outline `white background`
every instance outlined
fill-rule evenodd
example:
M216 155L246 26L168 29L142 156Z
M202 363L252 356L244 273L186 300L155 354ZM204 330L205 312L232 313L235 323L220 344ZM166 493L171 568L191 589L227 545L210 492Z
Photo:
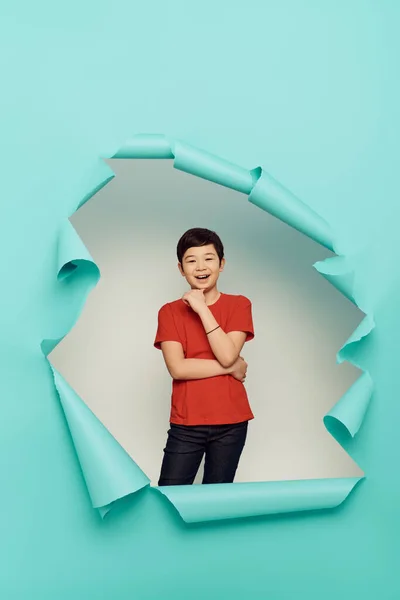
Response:
M219 282L219 290L228 293L243 294L252 300L256 338L244 347L243 355L249 364L246 386L255 419L250 423L247 442L235 481L253 481L358 476L362 471L324 429L322 418L358 376L358 371L350 365L336 365L336 353L362 318L361 313L312 268L313 263L331 255L324 248L249 203L245 195L175 170L170 160L114 160L109 162L117 177L72 217L72 222L100 268L102 277L97 287L90 295L77 325L51 355L50 360L156 485L168 426L171 383L160 352L153 347L157 324L157 312L164 303L179 298L188 286L177 270L176 244L183 232L192 227L205 227L216 230L224 242L227 264Z

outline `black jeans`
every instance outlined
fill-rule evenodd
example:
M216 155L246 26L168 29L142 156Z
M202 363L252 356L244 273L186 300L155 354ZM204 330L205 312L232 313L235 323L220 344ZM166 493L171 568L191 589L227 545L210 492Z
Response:
M205 454L203 484L220 483L233 483L239 460L247 437L248 421L236 424L224 425L206 425L190 426L170 424L158 486L181 485L189 485L193 483L203 457Z

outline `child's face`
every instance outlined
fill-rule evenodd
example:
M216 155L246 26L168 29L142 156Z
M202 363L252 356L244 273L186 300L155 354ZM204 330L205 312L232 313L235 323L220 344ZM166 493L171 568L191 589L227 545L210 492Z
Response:
M182 259L182 264L177 264L181 273L186 279L192 289L202 289L205 291L212 289L216 285L220 272L222 272L225 264L225 258L220 262L217 253L213 244L211 245L189 248L185 253Z

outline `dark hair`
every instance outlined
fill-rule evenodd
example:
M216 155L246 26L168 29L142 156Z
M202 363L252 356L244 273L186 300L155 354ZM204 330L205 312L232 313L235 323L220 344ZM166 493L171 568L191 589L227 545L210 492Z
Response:
M214 246L220 261L224 258L224 248L221 240L215 232L202 228L192 228L184 233L180 239L177 246L177 255L179 263L182 263L182 258L187 250L192 247L199 247L213 244Z

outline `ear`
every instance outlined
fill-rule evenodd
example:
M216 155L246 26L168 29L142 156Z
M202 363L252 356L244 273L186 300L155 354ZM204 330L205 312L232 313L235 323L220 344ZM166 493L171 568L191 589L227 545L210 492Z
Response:
M182 276L185 276L182 265L180 265L182 264L178 262L178 268Z
M226 262L225 258L224 257L221 261L219 271L222 272L225 266Z

